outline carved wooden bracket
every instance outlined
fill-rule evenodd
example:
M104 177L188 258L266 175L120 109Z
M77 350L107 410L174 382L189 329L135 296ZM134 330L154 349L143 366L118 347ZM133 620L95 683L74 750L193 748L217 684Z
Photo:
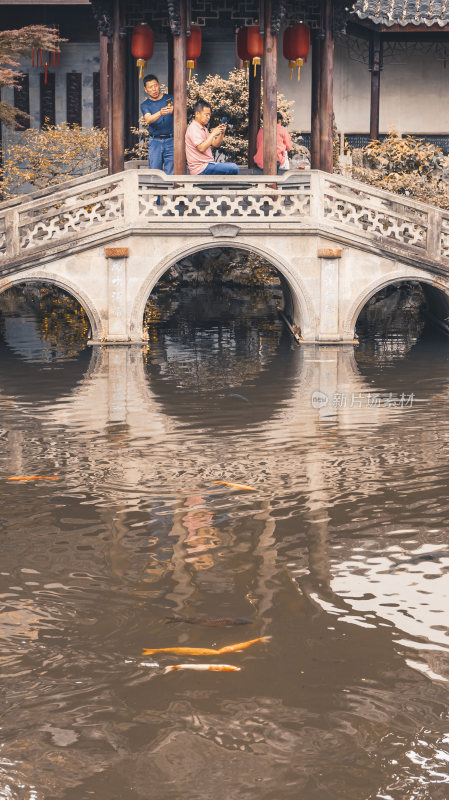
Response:
M99 32L111 39L114 31L113 20L112 0L91 0L92 11L94 18L96 21Z
M167 0L169 23L171 31L174 36L180 36L181 32L181 15L180 4L181 0Z
M286 16L287 10L287 4L286 0L273 0L272 6L271 23L271 34L276 37L280 32L281 26Z

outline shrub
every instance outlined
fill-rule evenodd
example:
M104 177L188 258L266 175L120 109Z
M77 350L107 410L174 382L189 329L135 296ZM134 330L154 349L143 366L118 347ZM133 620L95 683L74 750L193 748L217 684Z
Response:
M0 190L5 200L21 193L67 182L72 178L87 174L100 168L102 154L107 145L107 132L103 130L85 128L75 125L71 126L66 123L41 129L32 128L16 134L5 143L3 155L3 163L0 173Z
M392 130L382 142L374 140L357 152L357 158L353 158L352 177L363 182L392 192L449 209L449 191L445 182L442 178L442 171L448 164L448 159L443 154L440 148L424 140L408 136L402 138L396 131Z

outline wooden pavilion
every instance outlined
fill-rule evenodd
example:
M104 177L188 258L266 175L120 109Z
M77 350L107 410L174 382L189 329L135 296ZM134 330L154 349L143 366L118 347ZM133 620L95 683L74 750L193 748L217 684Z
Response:
M279 34L289 23L303 21L312 31L311 166L332 173L333 153L333 95L334 37L336 32L349 30L357 36L368 38L370 43L371 98L370 137L377 138L379 131L379 99L383 40L388 37L447 38L449 29L449 0L434 0L430 3L419 0L358 0L350 5L344 0L91 0L100 33L101 85L101 103L110 132L109 170L114 173L123 169L126 109L133 95L126 83L126 32L140 22L147 22L157 34L166 31L168 38L168 63L169 90L174 93L175 174L185 173L184 137L186 126L186 42L193 24L218 27L224 35L234 36L238 27L259 23L264 40L262 77L250 71L249 130L249 164L252 165L260 116L261 91L263 92L264 158L264 174L276 174L277 51Z
M311 29L311 110L310 143L312 167L331 172L333 157L333 93L335 36L369 41L369 68L371 73L370 136L377 139L379 132L379 101L383 46L389 42L430 42L449 43L449 0L345 0L43 0L0 0L0 5L9 10L3 17L8 27L18 27L25 23L56 21L63 36L72 41L100 40L100 68L98 78L98 124L109 129L109 172L114 173L123 170L125 148L130 145L129 127L137 124L139 109L139 90L137 74L130 51L131 32L141 21L150 24L157 41L168 42L168 87L175 97L175 174L185 173L184 136L186 125L186 51L192 25L201 25L206 36L234 43L239 28L258 23L264 38L262 69L249 71L249 166L252 166L260 118L261 96L263 92L264 158L264 173L276 173L277 48L281 47L282 33L289 24L303 21ZM76 89L75 76L70 76L71 84Z

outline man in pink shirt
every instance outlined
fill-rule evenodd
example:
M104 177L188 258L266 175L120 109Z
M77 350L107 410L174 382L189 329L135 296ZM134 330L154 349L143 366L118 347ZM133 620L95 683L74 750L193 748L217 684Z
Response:
M226 125L223 123L209 131L206 127L210 121L211 111L210 105L204 101L200 100L194 106L194 119L187 128L185 138L186 158L189 171L191 175L205 175L212 174L216 175L239 174L239 169L237 164L230 162L215 162L212 152L212 146L216 148L220 146L225 135Z
M277 144L276 148L277 158L277 167L279 172L286 159L288 153L292 148L292 143L290 135L287 129L282 125L283 117L279 111L277 114ZM257 150L254 159L256 167L263 171L263 127L258 131L257 142Z

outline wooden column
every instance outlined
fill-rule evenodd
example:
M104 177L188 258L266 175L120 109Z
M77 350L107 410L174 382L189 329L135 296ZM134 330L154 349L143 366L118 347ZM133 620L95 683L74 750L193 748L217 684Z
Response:
M382 67L382 43L379 35L376 31L372 36L370 43L370 60L371 82L370 117L370 139L374 140L379 138L379 121L380 99L380 74Z
M125 91L126 57L125 41L120 35L123 20L122 15L122 6L120 0L114 0L113 9L113 33L111 45L112 65L112 91L110 95L110 104L112 108L110 134L111 146L109 172L113 174L124 170L125 124Z
M320 46L321 42L318 33L316 33L313 40L312 47L312 63L311 86L311 140L310 144L311 164L311 169L320 169L321 162L320 157L321 141L319 104L320 102Z
M127 149L131 149L137 142L137 136L131 133L130 128L137 128L139 123L140 110L139 105L139 90L140 86L139 73L134 57L132 56L129 37L128 36L125 45L126 67L126 97L125 120L125 145Z
M324 171L332 173L333 169L333 82L334 60L333 13L333 5L332 0L323 0L323 22L324 38L321 43L320 74L320 136L321 140L320 157L320 168Z
M263 152L264 174L271 175L277 175L276 139L277 141L277 38L271 34L271 22L272 4L271 0L264 0L264 48L263 71L263 100L264 104L263 123Z
M113 82L112 57L113 52L112 43L112 38L110 38L107 43L108 79L108 127L108 161L107 163L109 174L113 173L113 166L112 168L113 160L113 119L112 114Z
M167 32L167 77L167 85L169 94L173 94L174 90L174 52L173 35L169 29Z
M181 22L179 35L175 35L173 44L174 56L174 175L180 175L185 174L186 170L185 155L185 133L187 125L186 118L187 114L186 107L186 0L180 0L180 12Z
M248 115L249 119L248 136L248 168L254 168L254 157L257 147L256 148L257 136L260 125L261 99L261 66L257 67L256 74L254 76L254 69L250 64L249 73L249 102Z
M108 38L104 34L100 33L99 41L100 47L100 120L101 128L109 128L109 105L108 82Z

